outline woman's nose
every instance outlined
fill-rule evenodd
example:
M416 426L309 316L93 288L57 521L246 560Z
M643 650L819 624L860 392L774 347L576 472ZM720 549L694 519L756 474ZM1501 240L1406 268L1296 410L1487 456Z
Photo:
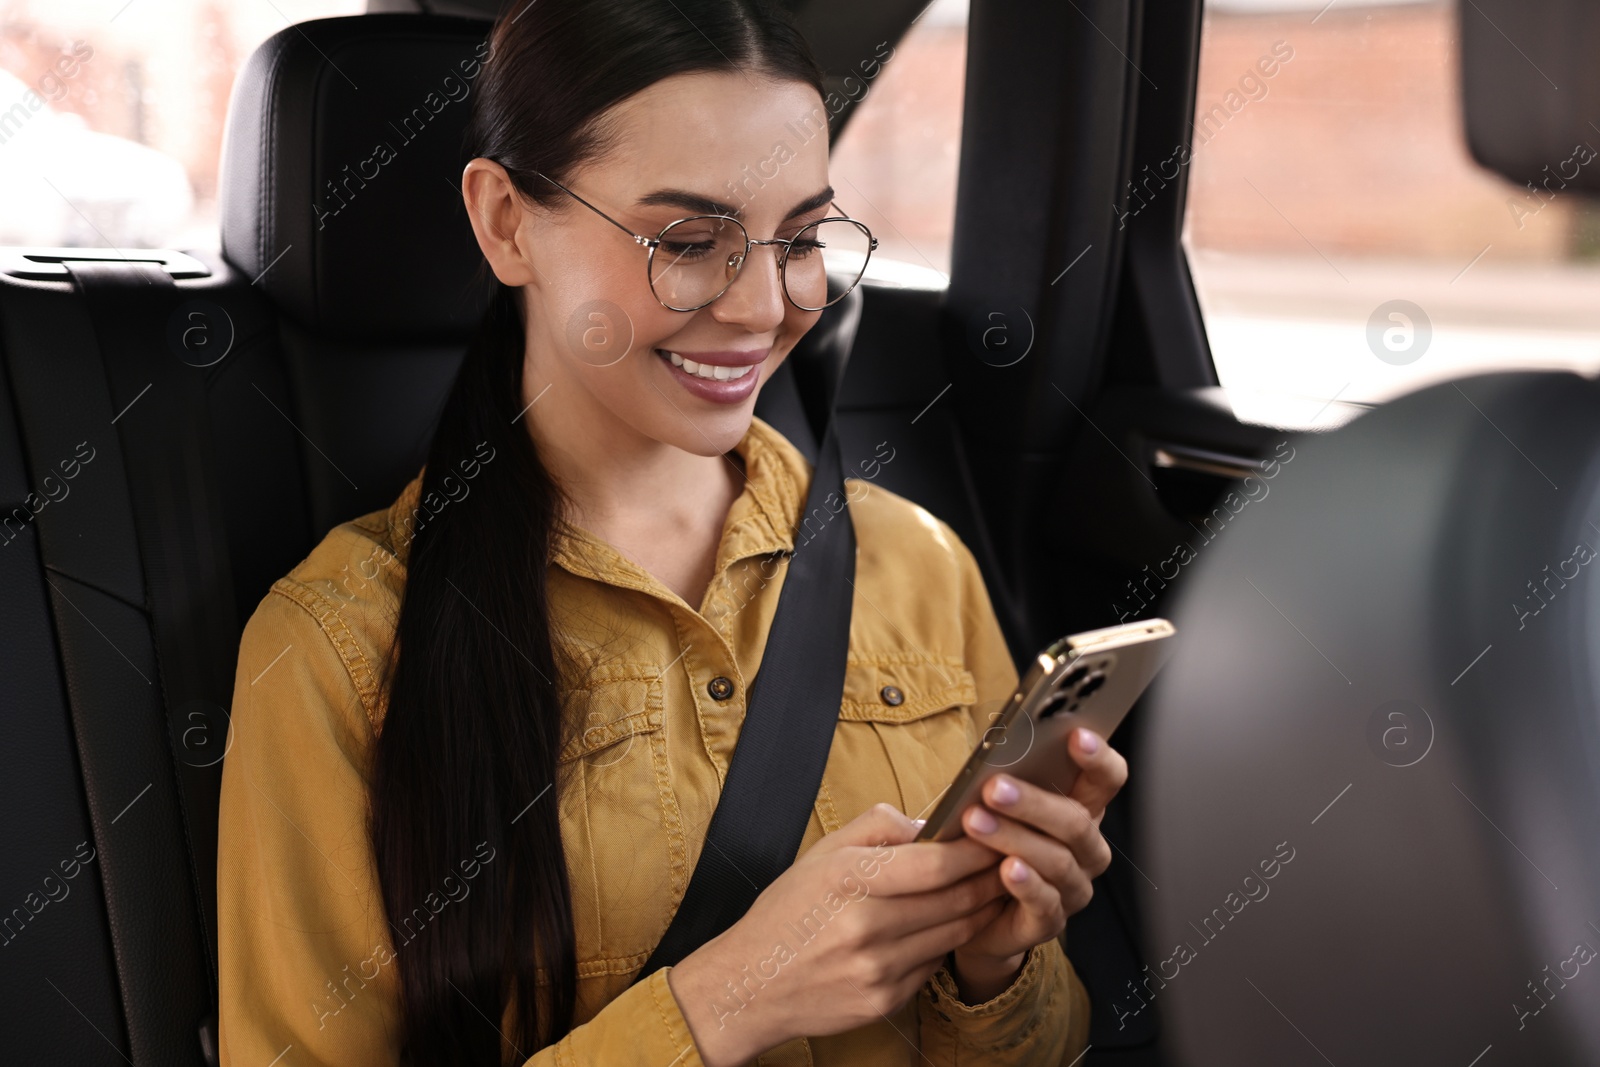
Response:
M711 305L712 315L719 321L739 324L756 333L775 329L781 322L785 313L781 273L778 263L785 249L781 244L753 247L749 254L737 253L729 257L730 268L738 272L729 288ZM760 247L770 248L772 255L759 255Z

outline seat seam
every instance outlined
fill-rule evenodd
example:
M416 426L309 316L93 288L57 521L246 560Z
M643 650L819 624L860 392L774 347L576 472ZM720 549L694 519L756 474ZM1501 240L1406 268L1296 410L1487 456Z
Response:
M116 602L148 616L150 610L144 601L135 601L109 590L94 582L88 581L79 576L63 570L57 563L44 562L43 569L85 588L90 589Z

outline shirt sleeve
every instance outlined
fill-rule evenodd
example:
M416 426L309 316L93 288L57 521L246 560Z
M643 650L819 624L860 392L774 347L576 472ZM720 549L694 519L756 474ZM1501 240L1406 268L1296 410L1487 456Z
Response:
M219 814L219 1048L222 1067L291 1063L308 1067L394 1067L400 1062L398 956L385 919L367 829L370 759L374 737L371 669L339 610L306 586L281 581L251 617L242 636ZM663 968L624 991L586 1022L525 1061L533 1067L615 1064L624 1067L701 1067L702 1062Z
M964 1004L948 967L941 967L917 995L922 1053L935 1065L982 1062L1000 1067L1065 1067L1078 1061L1087 1047L1090 1006L1088 992L1065 954L1063 936L1030 948L1012 985L991 999L977 1005ZM961 566L961 609L967 667L974 676L977 700L971 711L979 737L992 725L993 717L1011 695L1020 679L972 552L947 525L943 530L956 550Z

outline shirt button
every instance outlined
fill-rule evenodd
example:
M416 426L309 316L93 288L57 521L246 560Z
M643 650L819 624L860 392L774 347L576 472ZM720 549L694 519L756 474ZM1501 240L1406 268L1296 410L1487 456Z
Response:
M902 691L898 688L892 685L885 685L880 691L880 696L884 703L891 706L898 706L903 702L904 698Z
M712 698L718 701L725 701L733 695L734 686L730 679L723 676L717 676L708 683L707 689Z

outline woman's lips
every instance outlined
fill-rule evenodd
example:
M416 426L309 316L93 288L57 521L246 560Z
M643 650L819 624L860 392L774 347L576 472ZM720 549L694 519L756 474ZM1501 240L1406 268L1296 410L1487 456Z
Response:
M685 389L700 398L719 403L737 403L751 395L759 384L761 363L770 350L678 353L663 349L655 349L654 354Z

